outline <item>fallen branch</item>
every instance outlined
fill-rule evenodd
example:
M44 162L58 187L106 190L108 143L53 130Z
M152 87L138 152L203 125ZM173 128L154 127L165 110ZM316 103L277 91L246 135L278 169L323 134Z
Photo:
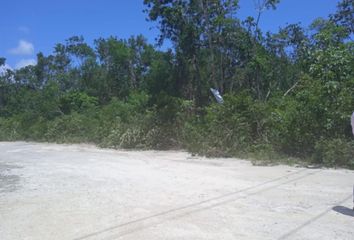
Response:
M285 92L283 96L285 97L286 96L297 86L299 82L296 82L292 87Z

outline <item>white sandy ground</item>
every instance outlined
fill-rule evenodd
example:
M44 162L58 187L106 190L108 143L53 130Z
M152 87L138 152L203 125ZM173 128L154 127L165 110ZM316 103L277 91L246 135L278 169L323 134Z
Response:
M208 159L197 157L191 157L188 153L171 151L164 152L152 151L121 151L101 149L88 145L64 145L15 142L1 142L0 147L0 240L27 239L64 239L74 240L111 239L151 240L180 239L192 240L207 239L214 240L233 239L354 239L354 221L352 191L354 180L354 172L349 170L313 169L279 166L268 167L254 166L248 161L236 159Z

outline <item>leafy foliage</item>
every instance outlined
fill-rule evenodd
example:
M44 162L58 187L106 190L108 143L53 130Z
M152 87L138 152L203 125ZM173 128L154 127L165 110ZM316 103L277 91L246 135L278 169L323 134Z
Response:
M237 18L238 0L163 0L144 0L149 21L156 22L160 30L159 45L165 40L171 41L173 49L162 51L147 42L143 36L132 37L126 40L113 37L96 39L92 47L80 36L73 36L63 43L56 44L51 55L37 54L37 66L30 66L14 71L8 69L0 74L0 139L69 142L90 142L106 147L156 149L184 148L194 153L210 156L236 156L277 161L281 159L294 157L330 166L341 166L353 168L354 145L349 119L354 107L354 47L353 42L352 1L342 0L338 5L337 11L326 19L317 19L307 30L298 24L290 24L282 28L276 33L263 33L258 27L263 11L275 9L280 0L256 0L257 19L249 18L242 22ZM217 88L224 97L224 104L215 104L209 87ZM5 64L6 58L0 58L0 66Z

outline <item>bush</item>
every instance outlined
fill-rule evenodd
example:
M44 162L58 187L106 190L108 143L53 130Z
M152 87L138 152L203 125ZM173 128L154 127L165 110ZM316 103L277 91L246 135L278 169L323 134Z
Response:
M18 131L18 130L20 123L13 118L9 118L5 119L6 118L0 118L0 140L5 141L11 141L20 140L22 139L21 135Z
M325 107L318 98L307 92L303 92L284 98L276 97L265 102L255 100L246 92L235 95L225 95L223 104L212 104L203 108L196 108L193 102L170 96L162 92L153 99L144 93L131 93L124 101L114 98L105 106L96 106L95 99L84 94L68 93L67 102L60 107L68 114L57 115L52 119L30 109L6 118L0 118L0 140L28 140L72 143L89 142L98 144L103 147L122 148L167 149L184 148L191 152L211 157L235 157L250 158L255 160L262 159L261 163L279 162L279 158L286 160L291 156L301 157L303 161L310 158L316 163L335 167L342 166L354 168L354 144L344 133L344 125L348 123L348 110L344 109L333 113L325 113Z
M88 117L83 114L80 114L75 112L69 115L64 115L61 117L57 117L55 120L48 122L47 129L46 133L44 135L44 139L48 141L52 141L56 142L67 143L92 142L92 135L95 131L96 124L89 123L95 120Z
M272 122L273 120L272 133L272 141L278 150L289 155L305 158L312 156L315 150L315 145L318 139L331 139L335 138L340 139L346 139L342 136L348 135L347 127L349 123L354 99L352 93L353 85L349 84L347 86L339 82L332 86L329 82L325 83L305 75L299 80L299 84L293 94L280 98L279 97L272 107L273 111Z
M251 146L260 143L267 143L268 139L268 130L269 120L267 116L267 105L254 100L246 93L236 95L228 95L224 96L224 104L214 104L206 108L206 114L202 118L185 124L184 135L184 140L187 141L187 147L190 151L208 155L209 156L220 156L224 157L235 156L242 156L251 150Z
M93 107L97 105L98 101L99 100L95 97L90 96L85 93L81 92L69 92L60 98L59 107L61 111L65 114L69 114L73 111L77 112L81 112L85 110Z
M338 139L322 140L317 142L315 147L315 151L313 155L313 159L315 163L323 164L329 167L345 166L354 169L354 141L345 141L347 140L336 138Z

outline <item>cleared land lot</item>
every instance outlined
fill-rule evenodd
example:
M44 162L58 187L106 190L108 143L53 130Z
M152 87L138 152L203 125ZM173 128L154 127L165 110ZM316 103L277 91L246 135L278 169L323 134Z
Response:
M296 168L287 166L274 166L270 167L252 166L250 162L236 159L208 159L191 156L185 152L129 151L120 151L101 149L86 145L63 145L16 142L12 143L2 142L0 146L0 240L17 239L133 239L214 239L354 239L354 215L352 209L352 190L354 182L354 172L346 170Z

